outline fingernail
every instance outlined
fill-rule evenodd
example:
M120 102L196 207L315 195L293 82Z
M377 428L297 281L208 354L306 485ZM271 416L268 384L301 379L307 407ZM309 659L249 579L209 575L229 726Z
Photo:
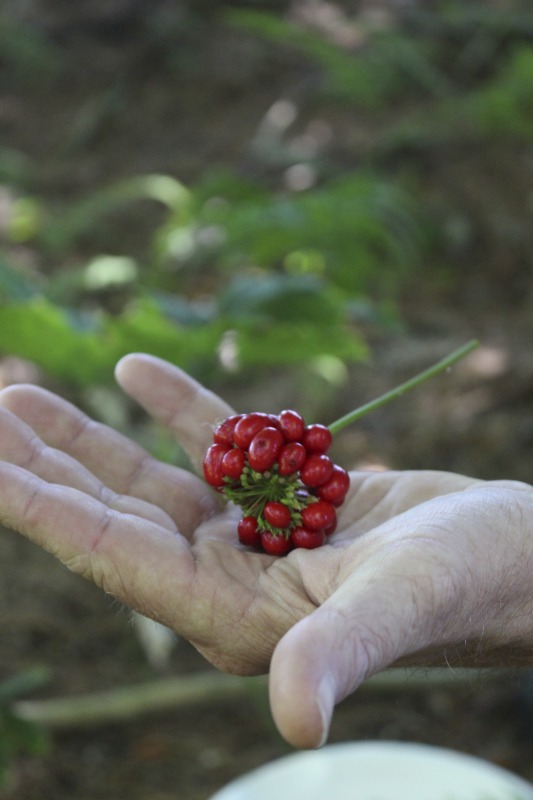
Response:
M317 748L322 747L326 742L328 737L331 720L336 699L337 688L335 679L332 673L328 672L322 678L319 684L317 692L317 703L321 718L322 726L322 733Z

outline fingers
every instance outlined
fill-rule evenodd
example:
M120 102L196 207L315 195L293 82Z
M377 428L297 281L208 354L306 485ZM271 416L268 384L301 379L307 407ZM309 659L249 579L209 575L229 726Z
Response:
M17 417L6 410L0 408L0 459L19 466L48 482L72 487L104 503L108 508L140 516L153 521L175 532L176 526L173 520L161 509L138 498L115 493L101 482L88 470L68 454L47 446L28 426Z
M269 628L265 634L259 626L246 622L248 613L253 608L262 569L261 556L249 558L237 548L228 547L220 539L231 525L229 521L207 522L204 539L192 546L181 536L149 520L111 510L98 500L69 487L52 484L15 465L0 461L0 524L19 532L31 541L50 552L71 570L89 580L133 610L164 624L189 640L216 665L223 669L242 674L253 674L269 655L265 640L272 636Z
M231 407L180 369L152 356L140 354L131 354L121 360L116 369L116 378L121 387L146 409L150 414L172 430L187 453L196 469L200 472L202 459L206 449L212 441L213 427L215 423L232 413Z
M186 598L186 591L194 571L194 564L188 545L182 537L149 520L111 510L98 500L72 488L49 483L15 465L0 461L0 523L19 532L60 559L70 569L88 579L132 608L167 622L170 612L169 594Z
M95 422L70 403L39 387L19 385L10 387L0 392L0 404L25 422L49 445L68 454L83 465L105 485L118 494L134 496L164 510L175 522L182 534L190 536L200 522L214 511L216 504L211 492L207 490L204 483L186 471L158 462L141 446L105 425Z

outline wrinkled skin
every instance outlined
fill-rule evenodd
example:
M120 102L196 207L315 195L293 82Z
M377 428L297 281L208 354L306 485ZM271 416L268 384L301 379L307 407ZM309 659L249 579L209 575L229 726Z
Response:
M317 550L295 550L282 559L250 551L238 543L236 532L239 510L223 504L218 495L194 474L155 460L135 442L90 419L61 398L35 386L12 386L0 392L0 522L56 555L69 568L90 580L128 606L173 628L221 670L246 675L269 672L271 711L282 735L297 747L317 747L325 741L335 703L355 690L364 679L392 664L472 666L533 663L533 491L527 484L508 481L485 482L445 472L356 472L335 533ZM178 439L198 471L215 423L233 410L174 366L149 356L133 354L120 361L116 374L120 386Z

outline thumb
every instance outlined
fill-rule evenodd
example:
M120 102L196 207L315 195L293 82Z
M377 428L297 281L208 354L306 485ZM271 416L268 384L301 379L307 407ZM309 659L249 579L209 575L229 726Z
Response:
M272 657L270 672L270 700L273 717L281 734L294 746L305 748L319 747L326 742L335 704L351 693L367 678L390 665L402 656L424 649L432 642L435 619L453 613L452 588L444 575L432 574L430 579L418 553L418 565L413 569L413 551L406 542L407 546L389 554L390 558L383 554L357 567L356 571L321 606L290 629L279 642ZM435 592L435 581L443 580L439 592ZM440 607L435 609L435 598L438 594Z

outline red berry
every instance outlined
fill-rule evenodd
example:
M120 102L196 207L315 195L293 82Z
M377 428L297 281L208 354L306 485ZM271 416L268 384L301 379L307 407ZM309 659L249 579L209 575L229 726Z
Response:
M251 468L258 472L263 472L269 470L273 465L283 445L283 437L281 433L278 429L271 427L266 427L256 434L249 444L248 453L248 462Z
M293 528L290 538L293 546L308 549L314 549L324 544L325 540L325 535L324 531L312 531L302 527Z
M239 414L230 416L218 424L215 429L213 438L214 442L231 446L233 442L233 434L235 426L239 422L243 415Z
M235 447L226 452L221 461L221 469L224 475L236 480L240 478L241 475L246 462L245 452L239 448Z
M256 517L251 516L246 516L239 521L237 530L240 542L243 544L250 546L258 546L261 540L259 531L257 529L258 525Z
M255 435L261 431L265 427L270 426L270 422L269 415L259 412L255 412L244 415L236 424L233 433L233 442L239 447L243 449L247 449Z
M335 505L341 505L345 497L350 485L350 478L348 473L341 466L334 465L331 478L324 484L317 488L317 494L321 499L326 500Z
M269 532L263 532L261 535L261 544L266 553L273 555L284 555L291 549L292 545L291 540L282 534L273 534Z
M283 446L278 456L279 474L285 476L295 473L303 466L307 457L307 452L302 444L298 442L290 442Z
M263 512L263 516L268 523L274 527L282 529L289 527L291 520L291 513L289 508L281 502L270 501L265 504Z
M337 527L337 518L335 517L334 521L327 527L324 529L324 533L326 537L331 535L332 534L333 534Z
M300 441L305 432L305 423L303 418L298 412L291 410L284 410L278 416L280 428L287 442L293 442Z
M330 526L336 519L336 515L335 508L329 503L323 500L319 500L311 503L302 510L302 520L303 526L311 530L324 530Z
M304 484L310 487L318 487L327 482L331 477L333 473L333 463L329 457L323 454L313 453L308 457L300 471L301 478Z
M205 480L212 486L218 488L222 486L224 482L224 474L221 465L223 457L230 451L226 445L215 443L208 448L203 461L203 469Z
M302 441L304 445L309 453L326 453L332 442L332 435L330 431L326 426L319 424L308 425L305 431Z

